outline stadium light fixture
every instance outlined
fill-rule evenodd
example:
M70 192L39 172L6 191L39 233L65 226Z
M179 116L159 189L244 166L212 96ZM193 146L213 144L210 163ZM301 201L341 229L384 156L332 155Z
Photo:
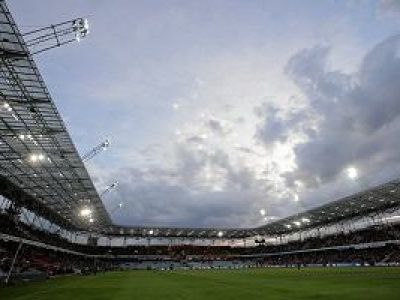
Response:
M89 34L89 24L87 19L85 18L81 18L73 21L73 29L75 33L75 34L76 39L79 43L81 39L85 37Z
M51 49L65 45L66 45L75 41L79 42L81 39L86 37L89 33L89 24L87 18L78 18L71 20L62 22L57 24L53 24L26 32L23 35L25 42L29 49L32 55L38 54Z
M357 178L358 176L358 170L354 167L350 167L348 168L347 169L347 176L351 179L353 180Z
M29 155L29 160L34 163L39 162L39 161L42 162L46 159L46 157L43 153L35 154L36 153Z
M285 227L289 229L291 229L292 225L290 224L286 224Z
M301 222L299 221L294 221L293 224L297 226L301 226Z
M21 141L28 140L34 141L34 140L31 134L24 134L22 133L18 135L18 139L23 140Z
M110 145L110 141L111 140L107 139L102 143L102 150L107 150Z
M89 218L89 223L93 223L94 221L94 219L93 218Z
M82 208L80 212L80 216L85 217L91 216L92 214L92 210L90 208L84 207L86 208Z
M306 218L302 218L302 222L305 223L310 223L310 219Z
M260 209L260 212L261 216L265 216L266 214L266 210L264 209Z
M220 237L220 238L225 234L221 231L218 232L218 237Z
M153 229L152 231L151 229L149 232L150 235L153 235L154 233Z
M2 102L1 106L0 107L0 111L11 112L12 110L12 109L8 102Z
M108 149L111 143L109 139L107 139L92 149L87 153L82 156L82 160L85 162L86 162L94 157L98 154Z

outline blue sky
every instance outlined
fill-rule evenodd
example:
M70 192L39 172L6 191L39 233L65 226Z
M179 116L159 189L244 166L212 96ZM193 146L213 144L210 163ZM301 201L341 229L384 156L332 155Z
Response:
M366 1L272 1L196 0L88 1L21 0L7 2L22 31L82 16L88 18L91 25L91 34L81 42L38 55L36 59L43 76L81 155L106 138L111 138L111 148L88 163L88 169L100 192L115 180L120 182L119 187L103 199L115 222L126 225L246 227L259 225L334 200L338 197L394 177L399 165L398 142L393 137L400 133L400 108L398 80L400 76L400 2L396 0ZM365 179L361 181L349 181L345 171L354 166Z

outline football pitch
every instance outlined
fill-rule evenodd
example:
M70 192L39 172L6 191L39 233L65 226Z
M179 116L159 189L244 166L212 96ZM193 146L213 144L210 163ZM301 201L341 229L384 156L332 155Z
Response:
M0 288L0 299L15 300L102 300L110 299L123 300L139 299L143 300L152 299L232 299L248 300L253 299L331 299L339 300L354 299L394 300L400 298L400 268L304 268L300 270L294 269L270 269L226 270L170 271L136 271L114 272L92 276L75 276L53 279L43 282L27 283L19 286Z

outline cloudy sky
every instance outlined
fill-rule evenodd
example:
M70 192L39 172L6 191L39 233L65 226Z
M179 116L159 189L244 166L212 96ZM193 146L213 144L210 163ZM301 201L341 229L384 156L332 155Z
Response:
M126 0L102 1L9 0L8 4L22 31L82 16L88 18L91 25L91 35L81 42L38 55L36 61L81 155L106 138L111 138L111 147L88 163L87 167L100 192L114 181L119 180L118 188L105 195L103 201L116 223L127 225L221 227L245 227L261 225L330 201L353 192L393 178L400 170L400 5L399 0L325 0L284 1L252 0ZM359 180L349 180L345 171L351 167L356 168L360 176Z

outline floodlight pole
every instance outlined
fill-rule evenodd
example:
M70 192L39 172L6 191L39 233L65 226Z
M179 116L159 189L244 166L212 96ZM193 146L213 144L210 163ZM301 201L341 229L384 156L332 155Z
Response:
M109 192L117 187L118 183L118 181L116 181L110 185L102 192L101 191L100 197L102 197Z
M5 280L5 281L6 286L9 282L11 276L14 269L15 264L19 253L22 247L23 243L22 239L20 239L20 242L13 258L12 265L11 263L10 269Z
M110 185L100 194L100 198L104 197L103 196L111 191L117 187L118 183L118 181L116 181ZM122 204L118 204L110 213L110 215L113 215L117 209L122 207Z
M79 42L82 38L86 37L89 33L89 27L87 19L83 18L77 18L75 19L51 25L24 33L23 37L32 55L36 54L58 47L77 41Z
M101 152L106 150L109 148L110 144L110 140L108 139L107 139L101 143L82 156L82 161L85 162L89 161L91 159Z

